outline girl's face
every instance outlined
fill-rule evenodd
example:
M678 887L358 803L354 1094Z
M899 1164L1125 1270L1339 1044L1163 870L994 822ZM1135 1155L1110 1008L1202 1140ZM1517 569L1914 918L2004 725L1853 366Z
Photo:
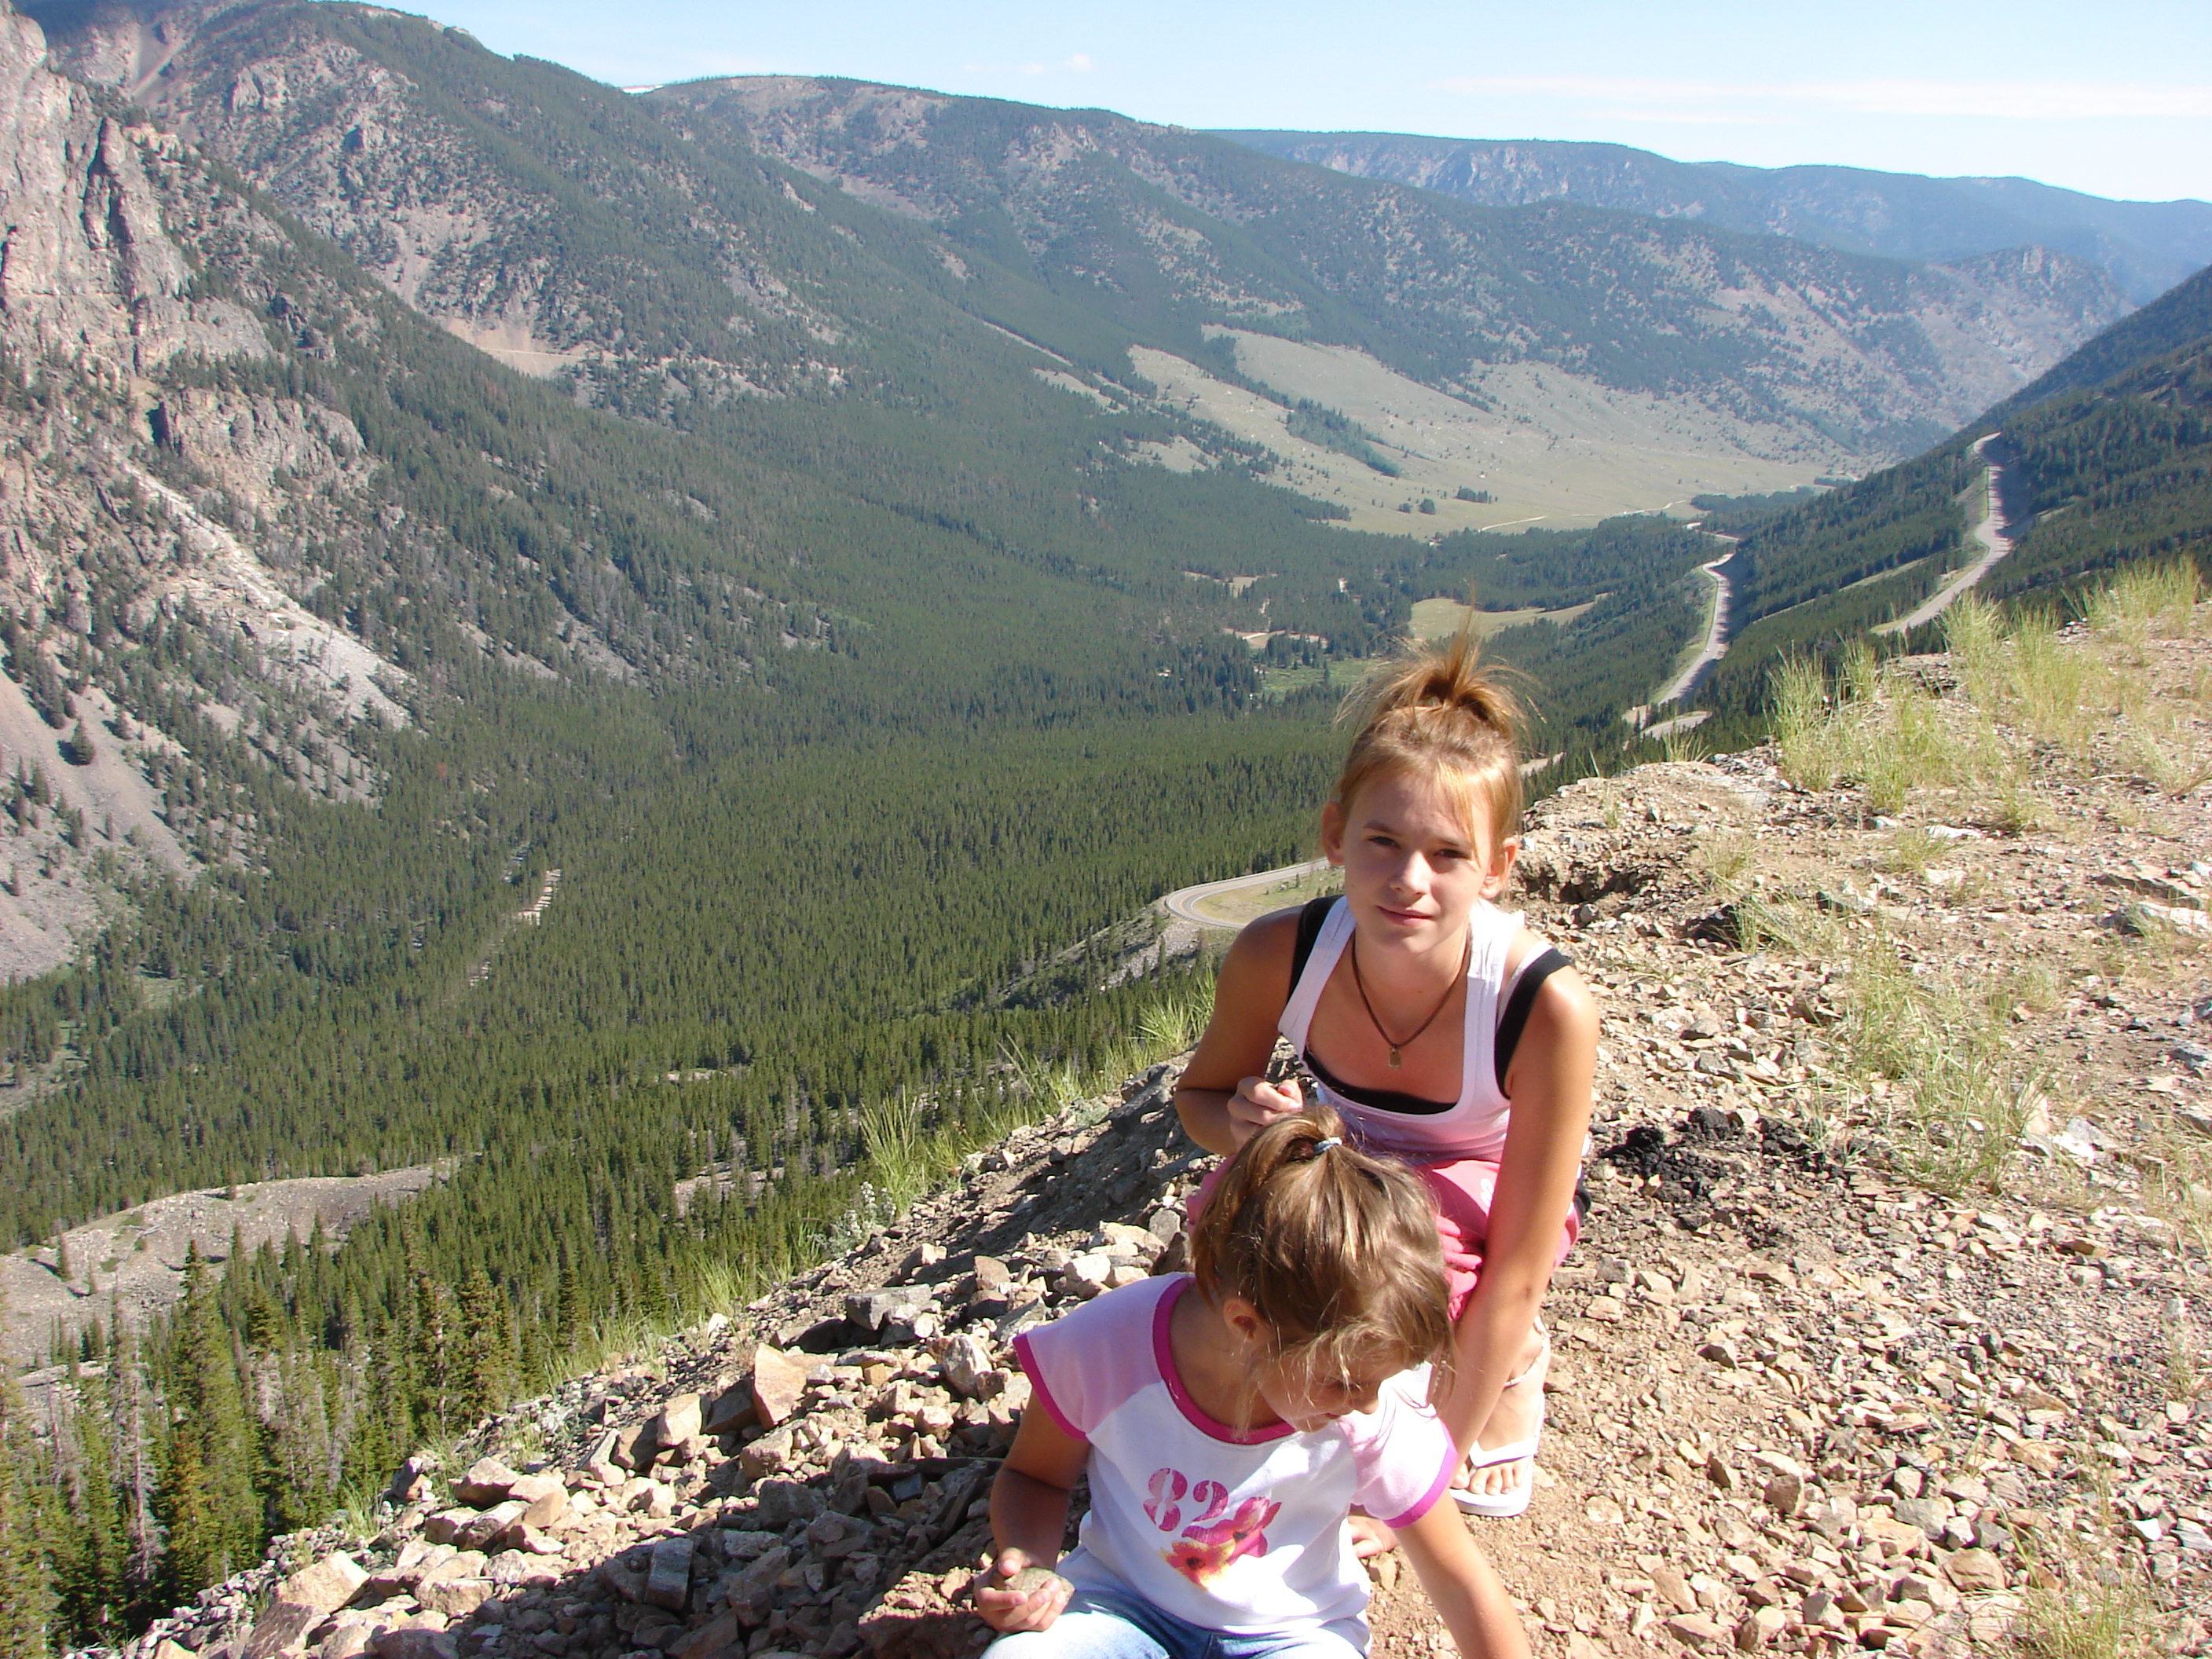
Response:
M1312 1432L1342 1417L1375 1410L1382 1384L1404 1367L1395 1364L1363 1364L1346 1373L1332 1360L1309 1350L1260 1359L1255 1365L1252 1380L1255 1390L1274 1415L1299 1432Z
M1244 1297L1231 1295L1219 1310L1232 1345L1232 1386L1249 1404L1255 1397L1271 1416L1248 1421L1246 1427L1263 1426L1271 1420L1285 1423L1299 1432L1311 1432L1346 1415L1372 1412L1383 1382L1407 1367L1402 1358L1389 1354L1370 1354L1346 1368L1309 1346L1285 1352L1279 1334Z
M1468 823L1456 802L1431 777L1403 773L1386 775L1364 785L1345 808L1331 803L1323 811L1322 841L1328 859L1345 870L1346 890L1364 938L1376 933L1417 946L1456 946L1475 902L1502 894L1520 847L1516 837L1491 847L1486 823Z

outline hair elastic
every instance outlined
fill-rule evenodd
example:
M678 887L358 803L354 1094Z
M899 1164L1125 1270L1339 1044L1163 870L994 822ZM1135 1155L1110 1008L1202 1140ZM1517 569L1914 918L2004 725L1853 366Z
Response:
M1340 1137L1330 1136L1314 1142L1314 1154L1317 1156L1343 1144Z

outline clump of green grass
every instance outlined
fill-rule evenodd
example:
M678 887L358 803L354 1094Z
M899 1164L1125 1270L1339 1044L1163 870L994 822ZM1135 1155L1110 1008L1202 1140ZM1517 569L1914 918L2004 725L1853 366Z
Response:
M2087 637L2063 637L2061 617L2047 608L2028 610L2008 622L1996 607L1969 593L1948 611L1944 621L1955 695L1940 696L1916 675L1881 663L1866 641L1845 649L1832 685L1815 661L1793 659L1780 668L1771 714L1780 768L1794 784L1815 790L1856 783L1874 813L1898 815L1917 790L1966 789L1982 823L2013 833L2045 826L2050 816L2036 798L2032 775L2039 754L2054 749L2084 762L2102 740L2160 793L2177 799L2212 783L2212 758L2199 740L2186 703L2203 701L2206 675L2180 697L2161 695L2140 669L2154 637L2186 635L2207 625L2202 584L2192 561L2126 571L2086 602Z
M1778 672L1773 713L1773 732L1782 772L1795 787L1821 792L1834 787L1843 767L1826 679L1817 662L1798 656L1784 662Z
M1946 844L1918 826L1907 826L1893 832L1876 856L1877 866L1887 872L1918 874L1934 864L1948 849Z
M2132 664L2142 664L2152 637L2187 638L2198 625L2198 606L2204 595L2202 579L2194 560L2179 560L2160 564L2139 566L2123 571L2088 601L2085 617L2094 634L2122 648Z
M1743 878L1753 862L1756 847L1753 838L1741 830L1718 830L1699 838L1694 858L1712 892L1724 898L1735 898L1743 890Z
M2037 1092L2037 1078L2017 1064L2001 1040L2002 994L1986 985L1909 971L1888 938L1877 931L1852 936L1860 942L1851 954L1845 1018L1838 1031L1846 1066L1864 1082L1887 1083L1900 1168L1917 1183L1954 1196L1975 1190L2001 1192Z
M1842 956L1844 947L1844 930L1835 916L1801 900L1785 897L1769 898L1753 895L1738 899L1735 908L1736 929L1741 947L1750 951L1771 947L1785 955L1807 960L1826 960Z
M861 1139L871 1170L894 1215L902 1215L928 1188L936 1173L924 1136L921 1103L909 1097L896 1096L874 1101L864 1107L861 1118Z
M1179 989L1165 992L1140 1015L1138 1024L1138 1037L1146 1051L1155 1056L1173 1055L1194 1047L1211 1019L1213 1000L1213 985L1210 980L1195 980Z
M2078 1569L2055 1574L2056 1586L2031 1590L2026 1597L2014 1632L2015 1643L2025 1659L2146 1659L2160 1651L2156 1619L2148 1595L2138 1583L2107 1565L2101 1574L2084 1562Z

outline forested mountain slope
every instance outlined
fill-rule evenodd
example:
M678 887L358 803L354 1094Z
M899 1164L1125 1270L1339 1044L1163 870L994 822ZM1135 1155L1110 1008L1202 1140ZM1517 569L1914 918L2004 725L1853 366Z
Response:
M162 119L240 168L447 326L537 372L568 372L629 413L688 420L693 405L762 394L914 398L933 332L957 348L980 316L1042 341L1086 368L1119 376L1130 338L1203 358L1207 325L1233 325L1361 346L1418 380L1482 393L1487 370L1528 360L1709 407L1733 439L1765 452L1818 442L1840 464L1894 457L1998 398L2118 313L2125 303L2101 274L2068 258L1980 256L1953 267L1912 267L1554 207L1498 215L1285 164L1215 139L1121 120L843 83L764 80L664 89L640 101L548 64L498 59L463 34L371 9L267 0L223 8L124 4L54 8L69 60L128 89ZM836 210L800 174L767 156L841 182L854 199Z
M1254 131L1218 135L1268 154L1328 167L1358 177L1397 180L1484 205L1522 205L1553 200L1702 222L1735 230L1795 238L1848 251L1942 261L2031 245L2063 252L2105 268L2130 299L2143 304L2212 261L2212 204L2190 200L2156 203L2110 200L2017 178L1935 178L1841 167L1803 166L1769 169L1721 162L1685 163L1625 146L1572 142L1462 140L1399 134Z
M648 96L689 134L740 141L929 221L967 249L1031 271L1060 295L1078 295L1188 354L1206 324L1230 324L1358 345L1419 380L1480 392L1486 368L1518 361L1552 362L1609 386L1706 401L1755 427L1820 427L1858 449L1908 447L1960 389L2009 374L1997 319L2008 318L2030 352L2068 332L2067 319L2116 316L2101 276L2069 258L1982 260L1953 269L1856 260L1825 251L1555 205L1488 213L1395 186L1355 184L1320 170L1286 166L1221 140L1093 112L1060 112L847 82L762 77L666 87Z
M1980 508L1984 462L1974 452L1978 440L2003 468L2012 550L1981 581L1979 592L1994 599L2067 592L2127 563L2183 556L2212 563L2212 272L2192 278L2083 347L2044 377L2045 396L2002 405L1924 455L1783 514L1747 525L1729 573L1738 586L1737 632L1705 699L1729 716L1749 720L1765 708L1777 664L1794 651L1830 652L1875 625L1907 613L1968 561L1967 527Z
M2090 387L2142 362L2189 344L2212 333L2212 266L2209 266L2157 300L2100 334L1990 410L1985 418L1996 419L2068 392Z

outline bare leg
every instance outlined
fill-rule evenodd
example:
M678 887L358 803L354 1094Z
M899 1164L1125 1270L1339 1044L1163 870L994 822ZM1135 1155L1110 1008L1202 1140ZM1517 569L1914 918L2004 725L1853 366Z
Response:
M1549 1357L1549 1341L1540 1324L1533 1327L1527 1342L1518 1357L1512 1381L1501 1391L1494 1408L1476 1437L1479 1447L1501 1447L1524 1441L1535 1434L1541 1420L1541 1394ZM1533 1458L1522 1457L1505 1462L1465 1469L1460 1484L1472 1492L1495 1498L1517 1491L1533 1480Z

